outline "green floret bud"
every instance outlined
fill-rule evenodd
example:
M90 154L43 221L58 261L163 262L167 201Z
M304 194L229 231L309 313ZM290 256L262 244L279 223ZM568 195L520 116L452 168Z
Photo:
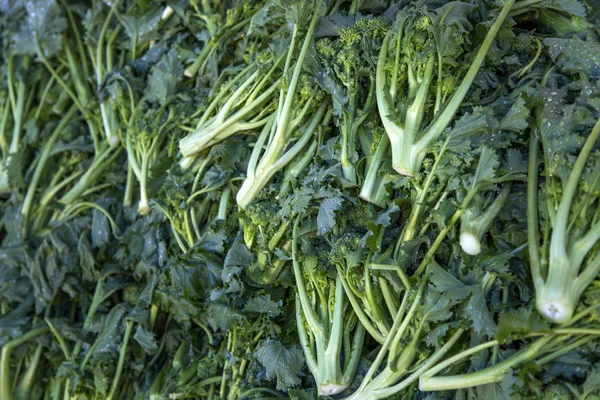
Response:
M346 232L333 244L329 255L330 263L343 269L344 270L351 268L357 265L361 257L364 252L364 248L361 247L359 243L361 239L361 235L355 232Z
M350 47L360 42L362 38L359 32L353 27L341 28L338 33L340 41L343 46Z
M382 39L386 34L389 27L389 24L387 20L381 17L375 18L363 18L358 20L355 25L355 29L360 32L360 35L367 38L371 40L376 39Z
M278 204L270 201L267 198L263 197L248 205L244 211L242 219L244 228L244 239L247 247L251 249L257 235L263 239L263 245L274 235L277 230L278 223L280 219L281 208Z
M376 214L372 207L369 203L360 202L355 205L349 208L345 214L347 221L349 227L363 231L365 234L368 229L368 224L374 220L376 216Z
M298 101L302 104L306 102L312 97L315 92L315 87L313 83L308 75L302 75L300 78L298 85L299 85L298 89L300 97Z
M427 16L421 16L416 20L415 25L415 30L421 30L425 31L430 27L431 23L431 19Z
M543 400L572 400L572 395L568 388L561 384L557 383L552 383L547 386L544 390Z
M329 39L327 37L316 42L316 49L319 55L327 57L332 57L335 55L336 51L333 42Z

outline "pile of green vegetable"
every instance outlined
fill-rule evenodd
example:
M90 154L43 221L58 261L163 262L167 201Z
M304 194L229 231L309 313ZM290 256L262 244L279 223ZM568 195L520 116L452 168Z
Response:
M600 19L597 2L580 0L179 0L169 1L130 0L0 0L0 400L116 399L280 399L600 399Z

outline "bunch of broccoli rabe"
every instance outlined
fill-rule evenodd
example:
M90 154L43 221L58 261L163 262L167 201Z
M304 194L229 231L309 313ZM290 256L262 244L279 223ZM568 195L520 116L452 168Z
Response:
M378 1L354 0L290 0L115 1L17 0L0 5L0 399L353 399L600 399L600 18L593 0Z

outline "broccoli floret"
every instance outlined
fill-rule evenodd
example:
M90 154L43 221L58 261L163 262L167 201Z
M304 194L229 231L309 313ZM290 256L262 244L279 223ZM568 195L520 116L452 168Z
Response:
M348 305L342 282L332 262L322 262L314 253L313 248L298 250L298 226L301 218L297 217L293 228L292 253L294 272L297 286L296 305L296 318L299 337L308 366L316 381L319 395L328 396L343 392L353 380L360 358L364 337L366 332L362 324L357 323L357 318ZM333 256L336 261L342 257L342 252L348 251L357 244L349 235L335 247ZM322 254L323 249L315 249Z
M271 201L265 196L249 204L242 214L242 219L244 238L247 247L251 249L257 236L261 238L261 248L265 245L276 232L281 223L281 206L276 202Z
M347 220L348 228L358 231L363 234L368 231L368 224L374 221L377 215L378 215L370 203L361 202L350 206L344 214Z
M572 395L568 388L563 385L559 383L551 383L545 387L543 396L543 400L572 400Z
M334 242L329 253L329 262L344 271L350 269L358 264L362 257L364 250L359 244L361 237L357 232L346 232Z

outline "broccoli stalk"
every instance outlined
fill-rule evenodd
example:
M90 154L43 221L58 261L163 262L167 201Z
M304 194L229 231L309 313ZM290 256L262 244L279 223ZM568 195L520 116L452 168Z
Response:
M60 135L67 126L73 117L77 109L72 105L68 112L63 117L53 131L46 142L40 154L34 171L21 206L21 213L24 225L24 231L26 231L28 227L28 221L30 214L31 208L35 203L34 198L43 173L51 156L54 146Z
M0 161L0 195L11 194L12 188L9 181L8 170L9 165L20 151L20 145L23 126L27 114L26 105L31 104L31 94L35 92L28 92L28 86L23 76L29 67L30 61L29 56L22 59L20 67L23 71L18 79L15 76L15 55L11 54L8 58L7 76L8 80L7 84L8 94L3 109L0 125L0 153L3 157ZM8 128L9 114L12 114L12 135L10 140L6 137Z
M314 140L306 152L300 157L295 158L290 165L286 170L284 176L278 195L279 198L284 198L284 196L288 194L291 189L292 191L292 185L304 170L308 167L314 156L318 146L318 140Z
M264 104L272 99L274 93L280 84L280 79L271 82L272 75L283 58L279 58L263 77L259 70L252 72L254 67L245 68L234 78L222 87L201 118L195 131L180 140L179 145L183 157L190 157L236 133L252 130L264 126L270 118L264 115L270 108ZM224 100L228 93L229 97L214 116L211 116L220 102ZM234 88L240 81L243 82L234 91Z
M376 58L376 49L378 44L385 35L387 28L387 23L381 18L361 18L352 26L341 28L338 32L338 36L335 40L323 39L317 42L316 50L319 54L324 72L321 74L327 77L324 87L331 92L334 105L339 114L336 122L341 134L341 143L340 160L344 179L353 185L357 184L356 168L355 164L357 157L356 153L357 131L368 116L375 100L375 82L370 61Z
M368 158L367 163L366 173L359 195L359 197L364 200L382 207L384 207L388 196L385 189L385 185L393 180L391 174L380 176L378 174L381 166L385 159L385 155L389 147L389 140L387 135L383 134L378 142L374 153L370 160Z
M461 328L457 329L450 337L445 344L420 363L417 368L413 369L414 363L418 357L418 348L421 342L421 334L429 318L429 310L422 315L420 321L415 323L415 319L423 294L427 278L423 278L418 288L406 291L400 306L394 318L393 324L373 363L366 374L356 392L345 400L377 400L389 398L399 393L419 379L426 371L439 362L442 358L455 344L465 331ZM387 356L386 367L380 369L383 362ZM409 302L411 302L410 308L407 310ZM413 329L408 328L412 323ZM374 374L379 370L378 376ZM408 343L402 345L403 341Z
M460 33L444 31L456 29L452 24L445 24L446 11L441 18L425 17L428 21L412 21L408 18L400 21L394 48L392 50L392 31L387 34L382 45L377 63L376 84L377 103L381 119L389 138L392 150L392 166L401 175L413 176L420 171L422 162L432 141L439 137L452 121L485 59L487 53L515 1L509 0L504 3L501 11L492 25L459 85L455 89L451 83L452 77L443 69L450 64L444 60L450 41L440 39L453 35L460 44ZM407 68L407 97L397 98L396 86L403 68ZM418 47L427 45L427 41L421 35L432 35L435 49L429 54L421 55L422 59L418 57ZM394 60L390 76L388 65L388 54L391 50L395 51ZM436 78L437 73L437 87L434 98L430 99L430 87ZM426 25L431 23L436 24L430 29L421 29L419 25ZM430 104L435 104L431 113L428 109ZM446 98L451 95L450 99L445 103ZM425 44L420 43L425 40Z
M73 49L69 46L65 46L66 59L72 79L74 83L73 88L65 82L57 70L51 65L42 48L38 35L35 35L35 43L38 56L44 66L76 106L85 118L94 144L94 157L91 164L67 193L60 198L59 202L69 205L78 200L119 154L118 118L115 110L109 107L107 98L99 102L99 116L93 116L87 108L95 102L90 83L93 78L88 65L91 59L95 72L95 80L98 87L103 85L107 72L115 67L114 62L115 41L120 28L120 24L109 36L109 28L114 17L119 1L115 1L112 5L97 39L95 49L90 46L86 49L77 25L71 12L67 11L70 26L75 44ZM104 134L103 138L98 134L99 130Z
M307 256L302 259L298 253L298 228L301 217L295 219L293 230L292 251L294 273L297 285L296 304L296 318L299 338L308 366L316 381L319 395L328 396L343 392L352 382L359 362L366 330L358 321L355 314L346 310L349 306L346 301L341 278L329 276L327 270L318 267L316 256ZM354 335L350 335L354 329Z
M567 327L555 329L546 333L511 356L496 364L477 371L463 374L443 376L433 376L450 367L454 364L483 350L499 345L499 340L491 340L463 351L434 366L422 375L419 382L419 389L423 391L441 391L461 389L502 382L510 371L521 365L535 360L535 365L539 367L550 362L572 350L585 345L600 334L599 330Z
M558 208L554 211L554 204L548 204L549 212L552 216L552 230L549 245L548 260L541 259L538 247L538 199L537 188L538 149L536 137L532 137L530 147L528 194L528 228L530 263L537 295L536 304L539 311L543 316L556 323L567 322L572 316L580 297L584 291L597 276L600 271L600 255L595 255L584 262L588 254L600 239L600 223L595 217L589 222L586 217L589 204L594 202L591 198L581 204L573 205L585 166L600 135L600 119L598 119L581 150L564 186ZM600 176L594 176L589 196L593 196L591 192L600 179ZM577 223L572 218L583 217L584 221ZM546 276L543 275L542 266L546 267Z
M481 251L481 240L502 208L510 193L510 185L506 185L500 194L484 212L482 208L483 197L479 196L475 198L476 204L464 211L461 217L461 222L460 245L464 252L470 255L478 255Z
M320 16L321 1L317 1L311 20L287 87L280 90L279 103L275 115L274 125L271 131L263 130L254 148L248 165L247 176L236 196L237 203L241 208L245 208L267 184L276 172L280 171L304 148L319 126L327 108L327 103L323 102L308 121L299 129L301 133L296 142L286 151L286 147L292 142L297 127L315 100L315 92L310 96L296 117L292 119L295 110L293 106L304 61L315 29ZM301 24L295 24L290 45L285 63L283 74L288 74ZM263 154L263 146L267 143ZM258 160L262 153L262 159Z
M174 116L170 113L165 121L157 129L154 125L158 126L158 120L162 113L162 109L156 113L155 122L150 127L140 128L136 127L133 121L137 114L136 110L132 113L125 136L126 149L128 158L129 166L139 182L140 188L140 200L138 204L138 211L140 215L147 215L152 210L149 203L148 186L148 181L150 169L154 164L160 149L159 147L165 138L164 132Z
M11 367L11 357L14 349L34 339L39 336L49 332L49 327L39 327L28 332L19 337L7 342L3 344L0 360L0 397L4 400L10 400L14 399L12 385L13 380L10 373L15 369Z

